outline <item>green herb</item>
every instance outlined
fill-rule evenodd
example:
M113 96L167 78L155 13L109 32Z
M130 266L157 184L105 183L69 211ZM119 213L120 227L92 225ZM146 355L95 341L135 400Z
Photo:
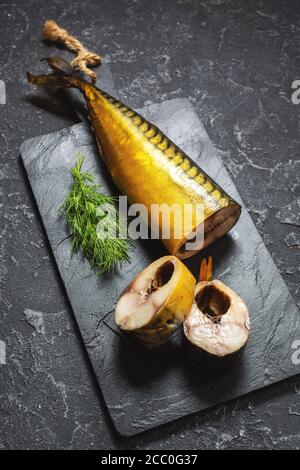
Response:
M112 271L117 265L130 260L128 253L130 247L132 243L128 238L121 238L119 235L124 233L124 228L127 237L127 228L115 207L115 198L106 195L98 191L101 189L101 185L95 183L93 174L81 171L84 157L78 153L76 166L71 171L73 178L73 182L72 187L64 202L59 210L60 214L64 213L71 232L72 244L73 251L77 252L81 248L85 256L89 261L93 267L97 267L102 272Z

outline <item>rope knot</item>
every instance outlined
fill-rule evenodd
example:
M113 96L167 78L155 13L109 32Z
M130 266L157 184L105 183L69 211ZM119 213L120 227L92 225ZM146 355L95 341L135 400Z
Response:
M44 25L43 35L47 39L53 42L58 42L64 45L68 49L72 51L77 53L76 57L72 60L71 65L73 68L78 69L91 78L91 79L94 84L96 81L96 74L87 67L89 66L94 66L102 62L102 57L90 51L84 47L82 43L74 37L69 34L68 31L58 26L58 24L53 20L47 20Z

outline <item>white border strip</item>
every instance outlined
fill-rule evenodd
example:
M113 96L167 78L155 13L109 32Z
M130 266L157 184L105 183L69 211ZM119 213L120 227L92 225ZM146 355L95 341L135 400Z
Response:
M5 105L6 103L6 89L5 82L1 80L0 81L0 105Z
M0 339L0 365L5 365L6 363L6 345L3 340L2 342Z

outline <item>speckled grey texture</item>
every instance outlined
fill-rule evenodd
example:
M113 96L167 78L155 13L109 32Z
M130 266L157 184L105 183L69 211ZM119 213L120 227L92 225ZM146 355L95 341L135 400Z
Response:
M288 205L295 211L299 190L299 107L291 103L291 83L299 77L300 6L298 0L202 0L159 0L155 2L124 0L89 1L87 5L79 0L52 1L17 0L0 4L2 31L0 42L0 79L6 83L7 105L0 105L0 176L1 180L0 243L0 341L5 341L6 365L1 367L0 448L143 448L149 449L242 448L300 448L300 378L295 378L206 412L181 420L130 439L120 439L113 431L91 370L54 263L19 159L18 148L25 139L73 125L77 118L62 92L32 91L26 82L25 70L40 70L39 59L58 51L41 42L41 30L44 19L55 18L92 48L103 53L111 66L121 98L137 109L150 101L160 102L175 97L188 96L218 150L290 291L299 305L299 227L284 222L285 217L276 217ZM38 334L24 319L25 308L44 314L45 335ZM64 417L64 400L68 406L68 414Z

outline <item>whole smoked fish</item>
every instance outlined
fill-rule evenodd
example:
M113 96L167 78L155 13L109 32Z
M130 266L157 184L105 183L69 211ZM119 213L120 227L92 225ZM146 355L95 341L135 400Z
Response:
M164 238L162 232L162 222L160 217L158 230L162 241L171 255L176 255L179 259L188 258L228 232L237 223L242 207L227 194L194 162L154 125L129 107L76 75L68 63L61 58L53 57L46 60L55 73L35 76L28 72L27 77L30 84L51 87L70 87L79 89L86 99L89 116L94 130L101 155L114 181L121 191L128 196L130 202L142 204L146 207L149 215L153 204L164 205L171 208L176 203L184 211L186 207L191 207L188 222L177 212L171 212L170 221L170 234ZM203 234L200 244L188 250L188 244L201 230ZM200 220L197 206L203 208Z

